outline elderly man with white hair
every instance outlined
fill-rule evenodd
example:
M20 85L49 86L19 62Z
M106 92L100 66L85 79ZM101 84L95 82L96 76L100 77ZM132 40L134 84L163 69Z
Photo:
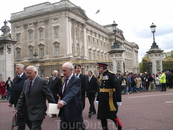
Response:
M59 115L61 120L60 126L60 130L80 130L82 126L81 124L82 110L81 93L81 82L80 78L74 75L73 72L74 66L69 62L67 62L62 65L62 72L65 78L64 84L62 88L61 95L60 93L61 99L62 100L58 102L58 109L60 109Z
M24 82L24 87L19 99L16 107L14 111L15 114L21 109L24 104L26 104L27 110L28 118L31 122L31 130L41 130L41 125L45 116L45 114L47 109L46 102L46 98L50 104L55 102L51 91L49 88L47 80L46 80L42 78L37 75L37 70L35 66L28 66L26 69L26 74L28 79Z

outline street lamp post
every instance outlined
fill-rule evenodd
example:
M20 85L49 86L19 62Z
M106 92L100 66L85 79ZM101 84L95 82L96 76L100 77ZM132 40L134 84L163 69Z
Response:
M154 33L156 32L156 26L153 22L151 26L150 25L151 31L153 34L153 42L151 48L151 49L158 48L158 46L156 42L155 41L155 37Z
M115 40L113 46L111 47L112 49L117 48L119 48L119 45L117 44L116 37L117 25L119 25L115 23L115 21L112 22L114 23L110 26L112 26L115 38Z

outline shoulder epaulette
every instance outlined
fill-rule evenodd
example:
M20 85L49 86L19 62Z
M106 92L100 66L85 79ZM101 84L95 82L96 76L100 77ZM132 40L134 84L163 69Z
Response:
M116 74L112 71L108 71L111 73Z

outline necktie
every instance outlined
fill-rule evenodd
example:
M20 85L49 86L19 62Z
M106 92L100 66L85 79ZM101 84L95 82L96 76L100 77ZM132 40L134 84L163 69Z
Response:
M78 77L78 74L75 75Z
M30 81L28 88L28 93L29 95L32 85L32 81Z
M68 78L66 79L65 80L64 86L63 97L66 90Z

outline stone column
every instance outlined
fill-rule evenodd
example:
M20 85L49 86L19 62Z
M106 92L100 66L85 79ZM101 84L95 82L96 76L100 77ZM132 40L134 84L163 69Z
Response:
M113 63L113 71L116 75L116 73L120 74L124 72L123 63L123 55L122 54L125 50L121 48L113 48L115 49L111 49L108 53L109 53Z
M0 36L0 64L1 62L0 69L0 79L4 79L2 80L6 81L8 77L14 78L14 44L17 42L12 39L10 33L9 35L10 29L6 24L7 24L6 20L4 23L5 25L1 27L1 32L2 30L3 34L4 35Z
M87 51L88 53L87 49L88 47L87 42L87 38L86 25L83 24L83 26L84 36L83 34L84 40L83 38L84 42L84 57L85 59L89 56L88 55Z
M151 48L147 53L149 54L149 57L151 64L152 62L151 73L157 74L155 73L160 72L162 71L162 52L164 51L158 48Z

